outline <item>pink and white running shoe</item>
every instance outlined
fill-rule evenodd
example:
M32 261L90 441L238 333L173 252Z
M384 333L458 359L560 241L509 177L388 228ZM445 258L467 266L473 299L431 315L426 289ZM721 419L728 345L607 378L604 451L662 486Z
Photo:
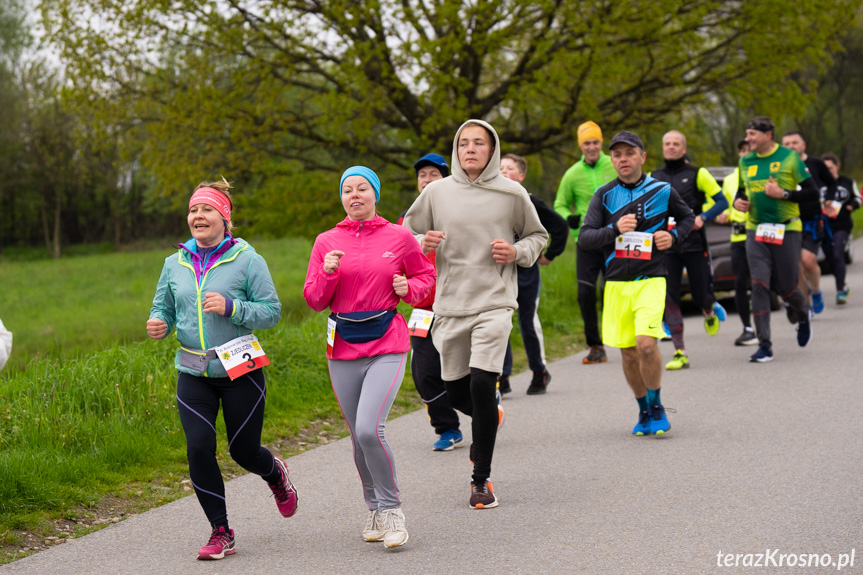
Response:
M275 484L268 484L276 500L277 507L282 516L287 517L291 517L296 513L298 505L298 492L289 479L289 474L288 469L283 460L278 457L274 457L275 463L281 474L281 478L279 482Z

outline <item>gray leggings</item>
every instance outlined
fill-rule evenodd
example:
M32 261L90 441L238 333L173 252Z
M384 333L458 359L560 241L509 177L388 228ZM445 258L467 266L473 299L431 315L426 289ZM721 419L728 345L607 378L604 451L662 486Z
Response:
M355 463L363 483L364 495L369 509L390 509L399 508L401 504L393 455L385 437L386 419L403 380L408 353L389 354L354 360L329 360L329 372L334 393L348 425L353 446Z

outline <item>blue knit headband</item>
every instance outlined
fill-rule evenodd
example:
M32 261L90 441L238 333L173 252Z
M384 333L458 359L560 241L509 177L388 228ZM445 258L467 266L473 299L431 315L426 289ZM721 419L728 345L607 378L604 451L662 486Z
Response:
M353 166L344 171L341 177L339 188L339 195L341 196L345 179L351 176L357 175L366 179L372 186L375 192L377 203L380 199L380 190L381 186L379 178L374 171L364 166Z

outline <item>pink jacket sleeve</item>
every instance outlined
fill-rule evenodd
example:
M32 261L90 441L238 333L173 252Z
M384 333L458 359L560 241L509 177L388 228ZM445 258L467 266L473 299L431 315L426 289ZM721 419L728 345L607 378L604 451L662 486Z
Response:
M406 233L406 246L403 264L403 270L408 281L408 294L401 299L409 304L416 304L428 296L435 284L437 278L435 267L423 253L418 242L410 233Z
M323 268L323 260L327 251L318 238L315 243L311 254L303 291L304 297L311 308L319 312L324 310L330 306L339 280L339 269L328 275Z

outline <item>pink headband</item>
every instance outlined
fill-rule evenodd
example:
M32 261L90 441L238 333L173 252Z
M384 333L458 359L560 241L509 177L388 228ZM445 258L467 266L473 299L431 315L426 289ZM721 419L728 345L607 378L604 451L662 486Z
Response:
M192 206L199 204L205 204L214 207L222 216L227 222L231 222L231 203L227 196L221 192L211 187L202 187L195 191L189 201L189 209L191 210Z

